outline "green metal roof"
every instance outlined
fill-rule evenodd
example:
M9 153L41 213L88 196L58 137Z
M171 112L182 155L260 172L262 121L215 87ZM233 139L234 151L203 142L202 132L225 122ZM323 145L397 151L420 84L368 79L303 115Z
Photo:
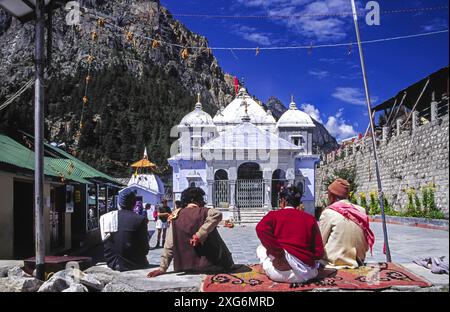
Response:
M50 176L85 184L93 184L88 179L102 178L116 185L119 183L113 179L113 178L93 168L67 153L48 144L45 144L46 147L51 149L61 155L61 158L44 157L44 174ZM34 152L5 135L0 134L0 163L4 163L25 169L34 171Z

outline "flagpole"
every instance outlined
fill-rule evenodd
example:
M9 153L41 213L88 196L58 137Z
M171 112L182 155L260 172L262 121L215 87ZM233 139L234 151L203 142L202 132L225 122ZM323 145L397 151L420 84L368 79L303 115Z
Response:
M374 124L373 119L371 106L371 102L368 83L364 57L361 41L358 22L358 17L355 2L355 0L351 0L352 9L356 35L357 39L359 52L364 85L369 118L371 131L373 150L377 182L379 201L380 206L381 210L383 233L384 237L384 241L386 253L386 262L392 262L388 240L388 236L386 223L386 219L384 205L384 199L382 186L381 182L379 166L377 148L375 138Z

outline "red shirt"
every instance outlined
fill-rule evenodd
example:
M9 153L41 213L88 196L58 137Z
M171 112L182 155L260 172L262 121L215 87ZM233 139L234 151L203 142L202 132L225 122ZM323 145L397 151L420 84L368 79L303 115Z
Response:
M260 221L256 227L257 235L266 249L268 254L277 257L284 256L284 250L297 258L309 266L313 266L315 262L323 257L324 251L321 235L317 222L314 217L305 212L290 208L286 208L276 211L271 211Z

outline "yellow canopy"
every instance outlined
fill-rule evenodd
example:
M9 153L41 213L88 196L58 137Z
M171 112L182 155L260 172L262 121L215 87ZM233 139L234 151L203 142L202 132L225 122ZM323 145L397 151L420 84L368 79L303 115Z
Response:
M148 160L144 158L132 164L131 167L136 168L156 168L156 165Z

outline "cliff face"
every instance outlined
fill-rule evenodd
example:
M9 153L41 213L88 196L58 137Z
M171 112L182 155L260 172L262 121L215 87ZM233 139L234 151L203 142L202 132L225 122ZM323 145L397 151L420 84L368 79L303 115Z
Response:
M169 11L156 0L91 0L81 2L81 6L105 15L106 25L102 27L97 26L97 19L83 13L80 26L68 26L65 21L66 13L62 8L54 11L53 19L51 71L47 74L45 106L46 126L46 138L50 141L63 141L73 148L80 119L88 65L87 58L89 54L94 56L91 69L91 81L88 88L89 101L83 117L86 126L82 129L77 151L79 157L112 174L128 173L127 163L141 156L144 145L148 145L150 157L159 164L166 164L172 140L169 135L171 128L186 114L193 109L197 92L201 93L202 102L206 111L214 114L220 105L225 105L233 99L232 79L226 77L208 47L207 39L191 32L178 21L174 20ZM0 102L3 102L33 76L33 59L34 31L32 23L22 24L0 9ZM0 131L22 130L32 132L33 109L32 104L32 87L1 113ZM170 46L162 43L156 47L152 46L152 41L139 38L138 34L183 46L199 46L205 49L188 50L189 54L186 58L181 57L182 48ZM116 27L122 27L133 34L131 41L126 35L126 31ZM93 29L99 38L94 42L91 38Z
M338 146L336 139L330 135L326 128L322 124L311 117L313 121L316 126L313 133L313 144L318 150L314 152L320 153L321 152L328 153L336 149ZM270 97L264 105L265 108L271 110L274 117L277 121L281 116L287 109L279 99L275 97Z

